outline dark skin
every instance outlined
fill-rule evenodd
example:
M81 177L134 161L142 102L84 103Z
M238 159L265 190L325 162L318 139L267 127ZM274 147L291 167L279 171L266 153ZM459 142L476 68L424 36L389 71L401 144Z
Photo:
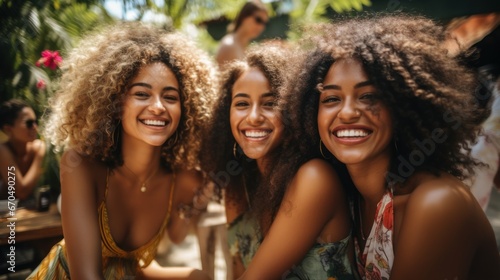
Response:
M394 260L390 279L500 279L500 260L493 231L484 213L466 186L458 179L448 174L443 173L436 175L425 172L416 172L403 183L394 187L394 225L393 238ZM377 205L387 190L386 175L389 169L392 147L391 115L388 108L374 96L369 96L377 93L358 60L341 60L332 65L324 80L325 90L321 92L318 119L318 128L325 145L341 162L345 163L356 187L361 195L360 201L361 209L359 214L363 223L360 231L355 233L360 244L360 250L364 250L365 243L361 237L368 236L373 224ZM351 127L358 126L368 135L349 142L339 139L337 129L343 126Z
M18 116L12 125L5 125L1 128L9 137L9 141L0 145L0 166L2 169L0 176L3 186L7 186L8 180L7 172L8 168L13 166L15 175L16 189L15 196L21 200L28 198L31 194L42 174L42 165L46 150L45 143L39 139L36 139L38 126L35 122L30 129L25 122L36 120L36 116L33 110L28 107L24 107L18 114ZM0 197L4 199L7 197L7 188L3 188ZM10 175L11 179L14 176Z
M161 146L176 130L180 117L179 85L172 71L160 62L144 66L132 80L125 96L124 107L121 119L122 127L121 133L123 165L112 169L108 177L108 193L105 200L106 180L109 168L102 163L81 156L71 150L65 152L61 160L62 220L71 279L104 279L102 274L101 237L98 219L98 208L101 203L106 203L109 228L114 241L123 250L132 251L148 243L159 234L161 226L167 217L169 201L172 200L172 210L167 227L169 238L175 243L180 243L185 237L191 224L187 221L180 219L177 207L180 203L191 204L196 191L202 184L202 175L196 171L177 171L174 178L173 173L160 166ZM178 268L172 269L162 268L154 262L146 268L140 271L138 277L142 279L207 279L200 272L190 268ZM143 183L148 187L144 193L140 189ZM172 186L176 186L172 198L170 195Z
M225 35L222 39L218 50L215 56L215 58L221 70L224 69L224 65L231 61L244 58L245 54L245 50L250 41L258 37L265 29L265 25L259 23L254 19L257 17L266 22L268 21L268 14L264 11L256 11L253 15L244 19L240 27L234 32Z
M294 265L300 262L312 246L317 242L324 243L335 242L343 239L349 235L351 225L344 191L334 169L325 161L318 159L313 159L303 164L299 169L287 189L281 206L274 220L268 229L261 227L266 234L264 239L246 271L239 256L234 259L234 277L240 279L280 279L283 274ZM281 143L283 126L279 113L275 108L275 96L271 93L271 89L265 76L256 68L250 68L236 81L233 87L230 117L231 127L233 135L247 157L255 159L260 172L264 174L268 169L268 155ZM226 212L228 223L232 221L244 211L248 206L245 200L234 201L226 199Z

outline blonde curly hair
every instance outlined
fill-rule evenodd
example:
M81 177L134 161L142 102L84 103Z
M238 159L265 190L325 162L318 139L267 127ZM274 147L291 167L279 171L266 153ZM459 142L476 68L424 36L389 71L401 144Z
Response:
M143 66L156 62L162 62L173 71L180 85L181 97L181 118L176 133L162 146L162 158L171 169L191 169L199 167L199 153L201 142L201 126L210 119L211 102L215 99L216 73L208 56L183 36L174 32L168 32L136 22L113 25L82 39L80 46L74 49L64 61L62 67L63 72L56 95L49 101L51 114L47 118L44 132L58 151L65 148L71 148L83 155L105 163L112 168L124 164L121 156L119 136L120 122L124 95L131 80Z

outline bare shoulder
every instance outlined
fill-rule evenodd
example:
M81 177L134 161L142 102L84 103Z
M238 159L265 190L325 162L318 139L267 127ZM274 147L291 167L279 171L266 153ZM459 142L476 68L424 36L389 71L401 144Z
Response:
M337 183L339 180L336 171L332 165L325 161L321 159L312 159L305 163L298 169L295 179L301 181L308 181L312 183Z
M60 161L60 170L61 182L63 186L66 185L62 182L65 180L72 182L77 182L85 184L95 184L98 180L98 178L103 178L103 176L106 176L107 168L103 163L87 157L80 154L72 149L67 149L63 154Z
M233 34L227 34L221 39L220 44L220 48L232 47L234 44L234 38Z
M405 211L405 216L413 216L415 221L434 223L439 223L439 228L456 228L454 229L470 226L477 221L477 217L484 214L481 210L476 200L468 188L458 179L448 174L443 174L437 176L426 174L422 178L409 196Z
M240 57L239 52L243 52L244 51L239 49L241 48L235 42L232 34L228 34L221 40L216 56L216 61L220 64L218 65L222 65L225 63L239 58Z
M422 177L418 184L410 195L408 202L414 205L414 207L420 207L425 208L432 207L439 208L464 211L464 209L469 208L465 211L471 212L469 211L477 206L476 200L468 188L458 179L448 174L442 174L439 176L429 175L427 174Z
M0 158L5 159L11 159L13 158L13 154L12 153L5 143L1 143L0 146Z
M324 196L328 196L332 198L343 198L343 195L339 195L343 190L336 171L332 165L321 159L312 159L302 165L298 170L289 188L296 191L309 193L311 195Z

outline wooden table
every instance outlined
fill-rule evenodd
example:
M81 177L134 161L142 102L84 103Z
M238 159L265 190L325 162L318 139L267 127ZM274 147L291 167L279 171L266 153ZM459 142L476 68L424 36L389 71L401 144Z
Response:
M51 247L63 238L61 218L56 204L51 204L49 210L45 212L39 212L34 210L22 209L17 209L15 216L17 219L15 222L15 246L23 245L35 247L40 257L44 256L49 252ZM0 247L5 245L9 246L8 241L10 230L8 226L11 221L8 221L7 218L0 218Z

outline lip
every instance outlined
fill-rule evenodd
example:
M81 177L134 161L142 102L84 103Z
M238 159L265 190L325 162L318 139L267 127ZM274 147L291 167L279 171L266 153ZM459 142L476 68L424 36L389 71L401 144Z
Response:
M268 128L250 128L246 129L241 129L240 132L245 140L249 142L261 142L267 140L273 132L273 130ZM268 132L267 135L266 135L262 137L248 137L245 132L250 130L253 131L264 131Z
M355 145L360 144L366 141L370 138L373 133L373 131L370 127L362 125L341 125L336 127L331 131L331 135L332 135L335 142L346 145ZM336 136L336 132L340 131L338 130L362 130L369 131L368 135L362 137L342 138Z

